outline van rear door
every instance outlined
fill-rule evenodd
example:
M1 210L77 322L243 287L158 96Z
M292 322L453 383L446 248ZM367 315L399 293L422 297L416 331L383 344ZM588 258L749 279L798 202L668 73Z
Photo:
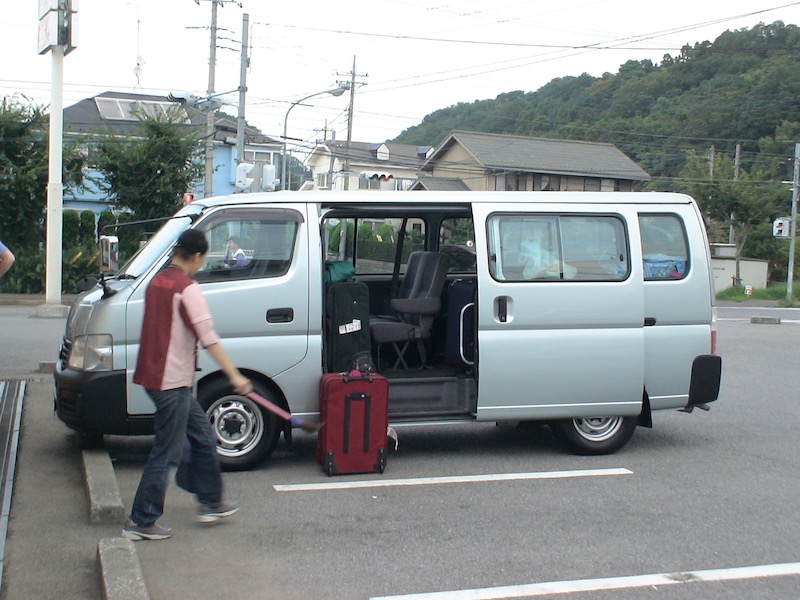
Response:
M477 203L474 208L479 290L479 363L478 418L482 420L568 418L585 416L626 416L639 414L642 400L644 361L642 268L637 246L639 242L635 211L628 207L610 208L606 205L575 205L532 203L497 204Z

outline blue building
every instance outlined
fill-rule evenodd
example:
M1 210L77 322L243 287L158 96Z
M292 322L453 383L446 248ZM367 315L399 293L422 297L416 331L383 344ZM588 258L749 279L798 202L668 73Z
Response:
M205 135L206 121L205 113L169 100L167 96L160 96L114 92L105 92L65 108L63 115L64 139L79 137L85 149L87 164L84 190L64 191L64 209L91 210L98 215L110 205L106 195L92 183L91 178L100 176L92 167L92 136L103 137L110 135L124 139L132 139L138 135L139 115L173 114L177 110L185 121L179 125L197 133L198 139ZM235 188L237 122L235 118L217 112L216 117L213 150L213 161L214 169L212 185L214 195L233 193ZM262 176L265 165L279 165L283 142L265 135L251 127L245 127L244 161L256 165L249 177L254 179L251 189L256 192L262 185ZM204 195L204 183L201 178L187 191L200 198Z

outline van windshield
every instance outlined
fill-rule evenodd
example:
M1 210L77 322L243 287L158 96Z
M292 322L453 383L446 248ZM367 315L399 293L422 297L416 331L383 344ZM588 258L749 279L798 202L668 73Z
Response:
M187 206L173 218L166 221L163 225L131 258L119 271L117 276L122 279L135 279L151 267L156 260L168 249L173 245L180 234L191 226L194 216L202 211L202 206Z

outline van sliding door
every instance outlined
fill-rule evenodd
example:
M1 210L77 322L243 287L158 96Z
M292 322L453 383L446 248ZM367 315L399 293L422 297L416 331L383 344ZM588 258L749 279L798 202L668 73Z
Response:
M638 234L626 224L637 216L599 205L571 206L567 213L562 204L475 204L475 222L487 225L475 228L479 287L479 394L478 417L483 420L504 419L540 419L591 416L621 416L640 413L644 367L643 317L643 291L641 269L631 258L631 236L638 245Z

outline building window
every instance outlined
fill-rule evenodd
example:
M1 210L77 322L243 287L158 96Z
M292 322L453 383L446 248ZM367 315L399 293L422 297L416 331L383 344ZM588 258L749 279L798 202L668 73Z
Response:
M596 178L588 178L588 177L584 179L584 191L588 191L595 192L601 191L601 180Z
M540 191L560 191L561 183L561 177L556 175L543 174L535 176L535 190Z

